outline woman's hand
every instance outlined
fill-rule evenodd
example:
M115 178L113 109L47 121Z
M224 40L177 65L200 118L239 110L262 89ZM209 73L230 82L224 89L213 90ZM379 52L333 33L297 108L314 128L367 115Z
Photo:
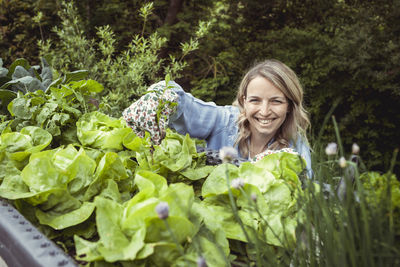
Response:
M139 137L144 137L146 131L150 133L150 136L154 144L158 145L164 137L166 129L168 125L170 115L176 111L179 96L169 86L165 86L165 82L161 80L161 82L151 85L144 96L123 111L123 116L127 123Z

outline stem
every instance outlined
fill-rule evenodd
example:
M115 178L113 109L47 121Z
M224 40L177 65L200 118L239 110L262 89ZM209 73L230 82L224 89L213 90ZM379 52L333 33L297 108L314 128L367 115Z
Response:
M339 99L336 99L325 117L323 122L320 128L320 130L317 137L317 141L321 140L324 132L325 131L325 127L328 121L329 117L331 117L332 114L340 102L341 102L342 98L337 98Z
M263 217L256 204L256 203L253 202L242 188L241 187L241 192L245 195L248 200L250 205L255 209L258 215L266 224L268 228L270 228L271 231L274 236L278 239L282 246L283 248L284 246L284 245L282 241L281 241L279 237L272 228L269 224L267 220Z
M39 22L39 26L41 38L43 42L45 42L43 32L40 21Z
M145 28L147 20L147 16L145 16L144 19L143 27L142 28L141 37L145 36L144 35Z
M395 166L397 157L399 150L400 149L396 148L393 153L393 155L391 161L390 167L388 173L389 177L393 172L394 166Z
M343 157L344 155L343 147L340 136L339 131L339 129L336 121L335 116L332 116L332 118L334 126L336 136L339 148L339 151L340 157Z
M258 239L256 234L256 242L255 242L257 257L257 266L263 266L262 261L261 255L260 252L259 244ZM254 205L255 206L257 205L251 200L243 189L244 188L240 188L241 191L245 196L248 200L250 206ZM257 210L257 207L256 208Z
M237 208L235 203L230 185L229 180L229 173L228 166L229 165L225 164L225 171L227 184L229 197L232 210L234 214L236 220L238 221L241 228L245 236L248 243L250 243L250 239L244 227L243 223L238 214Z
M365 194L364 188L359 178L359 176L358 169L356 164L352 162L349 163L354 166L354 168L356 172L355 175L355 179L359 194L357 194L359 198L360 204L361 214L362 220L362 225L359 226L363 228L360 231L363 236L363 247L366 252L365 256L361 259L366 263L364 264L368 265L368 263L373 262L372 254L367 252L372 250L372 246L370 233L369 214L367 207L367 202Z
M181 254L181 255L185 260L186 262L186 258L183 256L185 256L184 252L175 235L170 227L168 222L167 219L164 219L165 226L167 229L178 249L180 254Z

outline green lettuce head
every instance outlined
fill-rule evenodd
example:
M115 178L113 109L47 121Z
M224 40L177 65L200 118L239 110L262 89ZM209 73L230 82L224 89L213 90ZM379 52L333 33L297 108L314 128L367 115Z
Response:
M77 125L77 132L78 138L82 145L86 146L105 150L109 149L114 150L123 150L123 140L132 130L126 126L126 122L122 118L118 119L109 117L105 114L96 111L89 113L85 114L78 120Z

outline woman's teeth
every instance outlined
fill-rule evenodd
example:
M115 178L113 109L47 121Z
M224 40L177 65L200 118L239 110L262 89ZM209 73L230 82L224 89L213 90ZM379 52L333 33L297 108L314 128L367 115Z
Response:
M268 119L269 120L258 119L259 122L263 124L268 124L272 122L272 120Z

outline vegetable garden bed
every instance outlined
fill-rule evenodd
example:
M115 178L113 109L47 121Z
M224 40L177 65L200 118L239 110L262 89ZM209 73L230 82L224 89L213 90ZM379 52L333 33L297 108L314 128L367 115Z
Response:
M240 160L229 163L218 160L218 152L205 150L205 143L169 130L160 145L153 145L148 134L142 138L133 133L122 118L114 118L98 111L94 96L104 88L94 80L82 80L88 72L80 71L69 73L54 81L47 75L35 75L35 71L24 71L25 61L19 60L13 68L21 75L34 75L28 79L7 79L1 90L2 111L8 112L0 124L0 223L0 254L10 266L76 266L78 262L87 266L204 266L204 262L209 266L325 266L393 266L400 264L399 242L400 186L393 174L360 173L350 160L339 167L337 158L322 159L314 165L316 180L304 179L304 161L297 155L283 152L269 155L254 164ZM338 176L345 183L340 195L336 194ZM327 193L320 187L326 183L333 189ZM45 90L35 90L38 81ZM48 69L41 74L50 74ZM160 216L160 203L163 208Z
M52 242L18 212L11 203L7 200L0 198L0 255L8 266L13 267L23 267L28 266L37 267L41 266L45 267L50 266L63 266L68 267L77 266L76 262L62 251L59 247Z

